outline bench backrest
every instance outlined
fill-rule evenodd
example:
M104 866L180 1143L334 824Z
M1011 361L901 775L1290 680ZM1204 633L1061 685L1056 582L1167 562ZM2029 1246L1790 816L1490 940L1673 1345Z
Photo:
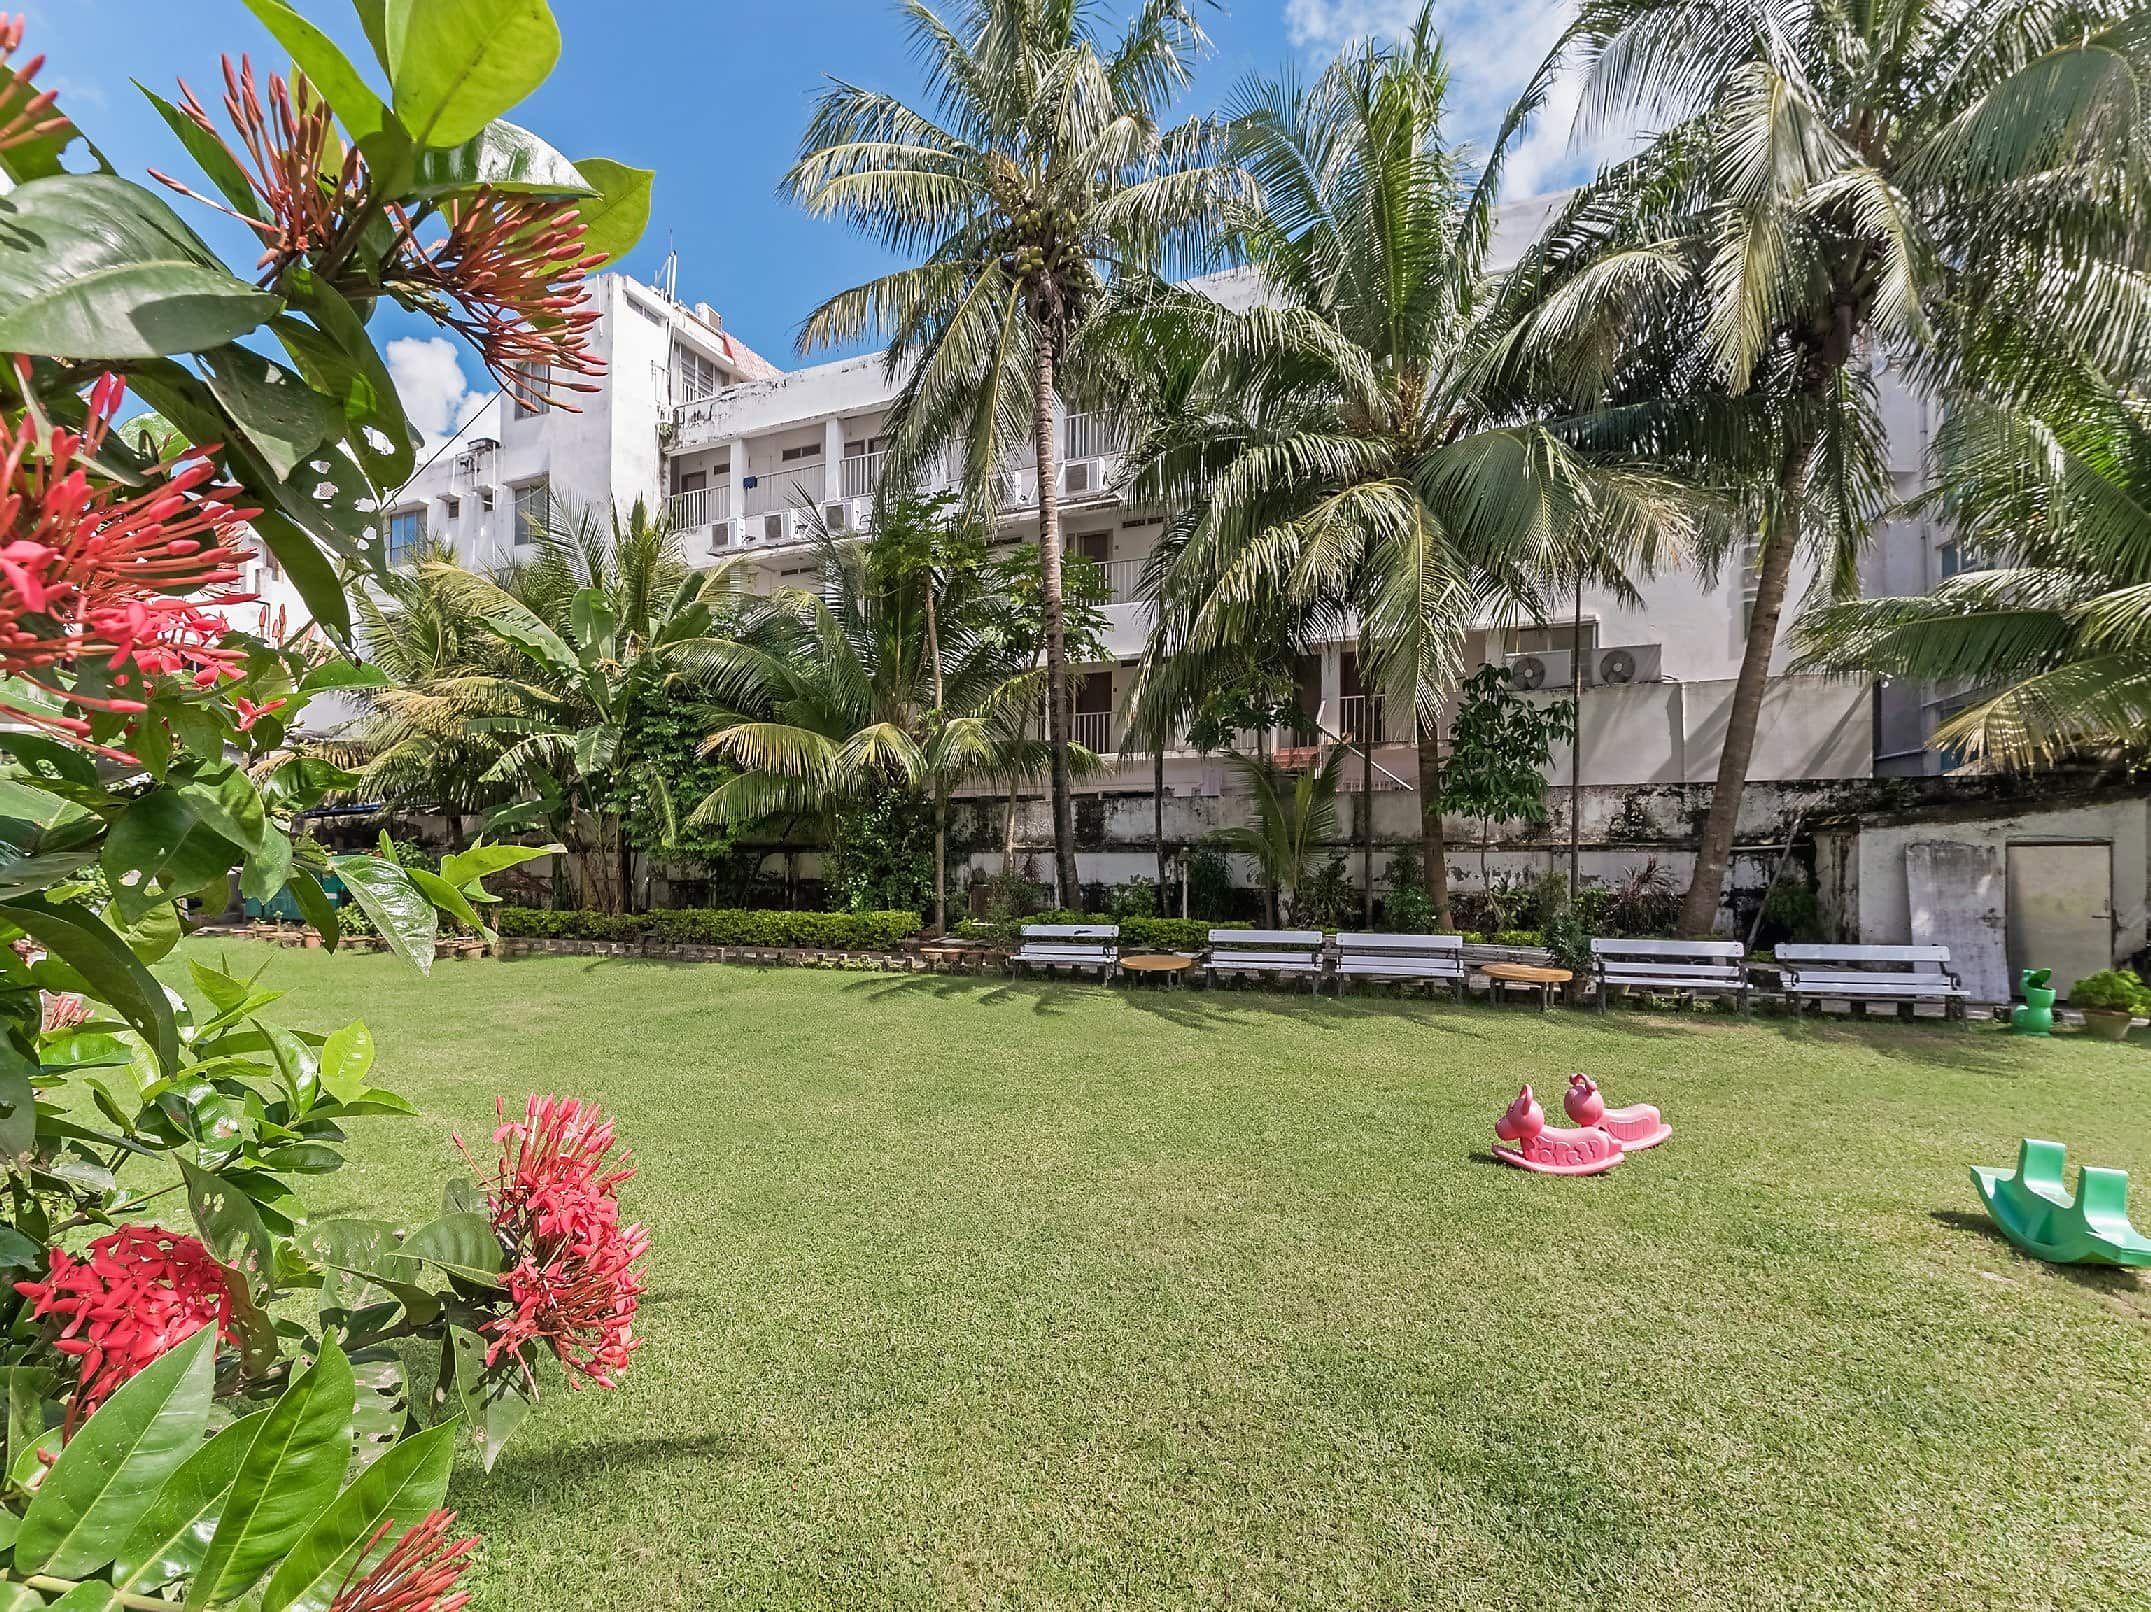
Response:
M1801 965L1803 973L1808 967L1837 968L1903 969L1918 973L1932 973L1948 967L1951 948L1940 945L1834 945L1810 943L1785 943L1775 947L1774 955L1779 962Z
M1437 935L1374 933L1339 933L1336 940L1340 952L1356 955L1402 956L1462 955L1463 937L1459 934Z
M1744 980L1744 946L1739 941L1677 940L1638 940L1594 938L1591 943L1594 966L1599 976L1616 983L1631 978L1656 982L1681 981L1738 983Z
M1325 937L1320 930L1282 930L1214 929L1209 930L1208 941L1211 948L1244 949L1268 952L1303 950L1319 950Z
M1023 926L1022 935L1026 942L1033 940L1060 941L1118 941L1120 927L1116 924L1043 924Z

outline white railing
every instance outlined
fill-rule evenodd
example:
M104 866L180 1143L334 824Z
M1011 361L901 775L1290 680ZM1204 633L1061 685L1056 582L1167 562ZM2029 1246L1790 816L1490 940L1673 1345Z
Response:
M727 483L674 494L670 501L670 519L675 528L687 529L712 525L730 518L730 489Z
M1068 415L1063 421L1062 440L1062 456L1064 461L1099 459L1120 454L1124 440L1117 424L1103 413L1086 412Z
M1140 590L1144 561L1140 559L1119 559L1100 563L1109 589L1109 602L1117 604L1135 603L1141 597Z
M840 496L847 498L873 496L877 493L886 457L885 452L874 452L868 454L848 456L840 461Z
M1370 739L1378 743L1387 739L1386 708L1383 696L1360 694L1340 697L1339 725L1342 736L1354 739Z
M826 489L826 473L821 464L799 466L759 477L755 486L746 489L745 514L752 515L774 513L789 510L801 503L815 503L821 501Z
M1072 715L1071 740L1101 756L1110 752L1112 740L1111 731L1112 713L1103 711L1074 711Z

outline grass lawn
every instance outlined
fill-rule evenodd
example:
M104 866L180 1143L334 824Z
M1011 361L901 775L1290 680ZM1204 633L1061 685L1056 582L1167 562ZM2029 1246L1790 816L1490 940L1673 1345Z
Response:
M2107 1607L2151 1596L2151 1290L2126 1273L2042 1267L1986 1229L1966 1166L2012 1160L2020 1135L2049 1135L2151 1182L2151 1056L2141 1049L1935 1029L1353 1002L562 958L442 964L430 984L391 960L189 942L293 989L292 1018L321 1029L364 1015L383 1045L379 1075L422 1106L424 1120L363 1122L346 1172L308 1184L317 1212L432 1212L456 1130L483 1135L497 1094L552 1089L602 1098L640 1155L627 1204L656 1237L644 1348L620 1391L548 1394L491 1479L461 1469L453 1500L487 1539L478 1612L745 1607ZM1570 1069L1593 1071L1613 1100L1660 1103L1676 1137L1602 1179L1535 1179L1489 1161L1491 1121L1526 1078L1552 1100Z

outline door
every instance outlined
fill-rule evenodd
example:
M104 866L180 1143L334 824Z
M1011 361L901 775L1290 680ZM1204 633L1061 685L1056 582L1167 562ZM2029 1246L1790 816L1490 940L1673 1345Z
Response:
M2110 842L2080 843L2011 842L2008 848L2008 951L2012 985L2024 968L2051 968L2054 986L2065 1000L2074 981L2113 965L2112 851Z

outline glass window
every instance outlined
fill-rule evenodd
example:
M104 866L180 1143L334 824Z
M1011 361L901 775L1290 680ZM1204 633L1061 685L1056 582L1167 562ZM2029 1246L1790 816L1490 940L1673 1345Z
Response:
M391 565L406 563L415 557L425 542L425 512L421 507L391 512L388 519L388 558Z
M547 529L550 519L550 498L549 481L543 479L514 488L514 541L518 544L526 544L537 540Z
M511 366L517 382L509 388L515 418L528 418L547 411L542 399L550 392L550 366L537 363L521 363Z
M712 395L721 389L723 382L716 362L690 348L682 347L676 351L674 370L674 404L688 404Z
M1573 622L1556 625L1521 627L1512 632L1512 653L1542 653L1574 650L1579 635ZM1598 623L1587 619L1581 624L1580 635L1582 653L1588 655L1598 646Z

